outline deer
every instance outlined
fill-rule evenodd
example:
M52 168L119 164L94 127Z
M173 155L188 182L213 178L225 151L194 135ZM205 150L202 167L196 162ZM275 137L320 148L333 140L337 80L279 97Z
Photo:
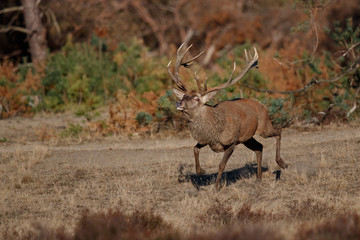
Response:
M227 163L237 145L242 144L251 150L255 152L257 161L257 180L261 181L262 177L262 157L263 145L253 137L257 134L264 138L275 137L276 141L276 162L280 168L287 168L288 166L283 160L280 155L281 133L283 128L274 127L269 117L267 108L256 100L240 98L226 101L221 101L215 105L210 105L206 103L214 98L219 91L235 84L251 69L258 66L258 54L255 46L253 55L245 50L245 65L238 75L233 78L236 67L235 61L233 69L226 82L217 86L209 88L207 86L206 77L202 86L201 81L195 71L193 73L198 89L198 90L189 90L179 74L179 67L190 68L195 60L202 55L203 51L188 61L183 61L183 58L192 46L192 44L184 50L183 48L189 43L186 40L177 50L176 60L173 73L170 68L172 61L168 62L167 69L169 74L175 85L173 92L179 101L176 101L176 109L182 112L188 122L188 125L191 135L197 142L193 149L195 160L195 166L196 174L206 174L205 170L201 168L199 160L200 149L208 145L214 153L224 152L219 168L215 184L216 190L220 191L220 179Z

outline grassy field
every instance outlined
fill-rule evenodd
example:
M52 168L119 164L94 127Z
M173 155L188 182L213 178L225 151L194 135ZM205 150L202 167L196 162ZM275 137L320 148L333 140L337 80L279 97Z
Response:
M200 152L200 161L207 174L203 176L196 176L192 149L196 142L189 137L187 133L177 136L134 137L130 139L118 137L72 139L64 141L52 140L42 142L37 140L35 132L47 125L34 119L19 119L3 120L0 129L0 136L9 136L0 145L0 236L10 239L74 239L87 239L83 232L104 231L111 221L115 228L125 223L132 227L118 228L122 239L162 238L173 239L250 239L352 239L358 239L360 226L360 170L358 161L360 157L360 128L347 126L314 127L305 131L295 127L284 130L282 141L282 158L290 165L288 169L279 171L275 162L275 139L256 138L264 144L263 167L265 171L262 182L255 181L255 155L240 144L227 164L223 187L219 192L215 191L213 183L222 154L217 154L206 148ZM61 121L55 121L53 115L48 121L61 129ZM97 239L113 239L116 234ZM141 231L135 231L136 227L141 226ZM276 174L281 177L276 182ZM94 223L88 219L98 219Z

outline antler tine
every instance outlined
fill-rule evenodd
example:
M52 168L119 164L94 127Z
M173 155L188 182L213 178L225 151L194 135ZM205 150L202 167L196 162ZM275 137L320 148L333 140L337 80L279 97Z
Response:
M254 55L252 58L251 54L246 51L246 49L244 50L245 56L245 66L238 76L234 79L232 79L234 73L236 68L236 65L234 61L234 67L232 72L229 77L227 82L215 87L211 88L206 91L206 93L214 91L223 89L234 84L240 80L250 69L257 66L258 60L258 54L256 49L254 46ZM250 59L249 57L250 55Z
M188 43L188 41L184 41L186 42L183 42L177 50L177 55L179 55L181 50L184 45Z
M248 54L245 48L245 55L246 61L244 69L241 72L236 78L231 81L231 85L235 84L238 81L252 68L257 66L258 60L258 54L256 49L254 46L254 55L252 58L250 53ZM249 59L249 54L251 58L251 60L249 60Z
M244 49L245 57L245 61L248 62L248 58L249 60L248 55L248 54L246 49Z
M199 77L197 75L197 71L192 72L194 73L194 77L196 81L197 86L200 92L202 93L203 92L203 88L202 90L201 85Z
M181 50L185 43L186 43L188 42L184 42L178 49L177 53L177 57L175 67L175 74L179 79L179 70L181 66L182 65L183 65L182 61L184 57L189 50L193 45L192 44L188 47L187 48L183 53L180 53Z
M187 68L191 67L193 65L189 65L189 63L193 61L202 55L206 50L201 51L198 55L197 55L191 59L181 64L182 65Z
M174 72L173 74L170 70L171 61L169 62L167 66L170 77L171 77L179 89L183 91L183 92L187 92L188 91L184 83L180 77L179 74L179 70L181 66L183 66L187 68L191 68L191 64L189 64L202 55L205 51L205 50L201 52L197 55L191 59L185 62L181 62L186 54L193 45L188 46L184 51L182 51L183 47L190 41L186 40L185 42L181 44L177 51L176 61L175 64ZM201 89L200 81L195 71L194 75L197 82L198 87L201 92L205 91Z
M185 41L185 42L181 44L177 51L177 55L175 65L174 74L171 72L170 67L172 61L169 62L167 66L168 72L170 76L180 90L184 92L187 92L187 90L186 86L182 80L179 75L179 71L181 64L183 58L187 52L188 52L192 45L190 45L182 54L181 51L184 45L185 45L189 42L187 41Z
M258 53L256 48L255 47L254 45L254 58L258 59Z
M205 77L204 82L204 89L203 87L205 93L207 90L207 77Z
M169 61L168 65L167 66L168 72L170 76L177 86L181 91L185 92L187 91L186 87L182 81L181 80L181 79L175 77L171 71L170 70L170 66L172 61Z
M234 73L236 69L236 63L234 60L234 64L232 72L229 77L227 82L230 83L231 83L232 78Z

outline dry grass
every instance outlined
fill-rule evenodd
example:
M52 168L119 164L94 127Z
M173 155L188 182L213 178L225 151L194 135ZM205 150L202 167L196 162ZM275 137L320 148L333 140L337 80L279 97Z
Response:
M132 140L105 139L76 145L62 146L54 144L27 143L26 145L4 144L0 154L1 187L0 192L0 231L6 237L37 236L42 233L45 239L70 239L83 230L79 227L87 216L94 216L100 219L95 225L123 221L127 224L134 214L140 215L145 219L155 219L160 225L159 230L146 232L134 238L171 236L167 239L222 239L237 238L241 235L261 239L304 239L326 239L325 231L341 232L335 221L343 221L347 232L336 239L358 233L360 206L358 191L360 187L360 178L358 165L360 136L359 128L342 127L325 129L313 132L284 131L282 153L290 167L282 171L280 181L275 181L274 171L278 170L275 161L275 141L271 139L259 139L264 145L264 166L269 169L263 173L263 182L256 182L256 178L251 171L251 164L255 162L253 154L239 145L228 164L226 170L238 176L234 178L228 173L227 182L219 193L215 191L211 178L216 172L221 155L213 153L206 148L200 152L201 162L208 174L204 176L205 180L193 175L194 168L192 148L194 144L194 140L169 138L161 140L156 138ZM252 176L239 179L243 171Z

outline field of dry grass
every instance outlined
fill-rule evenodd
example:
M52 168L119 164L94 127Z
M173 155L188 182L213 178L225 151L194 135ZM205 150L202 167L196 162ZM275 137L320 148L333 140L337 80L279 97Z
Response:
M21 134L14 135L10 141L0 144L0 231L3 236L24 236L30 232L36 233L42 229L60 229L70 235L77 229L85 214L106 214L109 209L127 216L136 213L150 213L160 218L164 226L170 226L173 232L177 232L177 239L204 235L213 238L227 229L234 229L241 232L254 232L269 239L311 239L309 235L323 231L349 231L353 234L351 226L360 227L360 177L359 161L360 157L360 127L334 126L308 131L300 131L294 128L284 130L282 144L282 157L289 165L288 169L279 171L275 162L275 139L257 139L264 144L263 166L265 171L262 182L256 182L255 170L255 155L240 144L227 164L223 188L218 193L214 189L213 179L217 171L221 156L206 148L200 152L200 161L207 174L200 177L195 175L193 153L192 149L195 143L186 133L184 137L167 136L126 139L115 137L110 137L81 141L77 140L61 141L54 140L41 142L25 136L31 136L36 127L22 129ZM4 136L17 120L5 120L0 129L0 136ZM345 222L344 226L336 230L339 225L336 221ZM276 181L276 174L280 175L280 180ZM225 234L224 239L232 237ZM335 234L332 239L338 239Z

